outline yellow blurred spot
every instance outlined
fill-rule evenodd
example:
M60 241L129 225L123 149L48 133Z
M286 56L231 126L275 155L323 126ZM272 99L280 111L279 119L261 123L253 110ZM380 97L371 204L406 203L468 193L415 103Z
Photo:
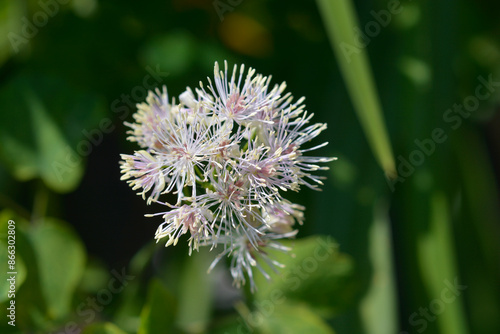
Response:
M267 28L249 16L233 13L235 14L226 14L224 21L221 24L219 28L220 39L230 48L240 53L251 56L262 57L269 55L272 51L273 48L271 35Z

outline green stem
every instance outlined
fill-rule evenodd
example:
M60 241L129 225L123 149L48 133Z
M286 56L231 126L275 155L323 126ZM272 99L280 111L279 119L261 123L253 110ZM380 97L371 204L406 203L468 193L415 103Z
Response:
M366 50L357 46L355 34L353 28L360 26L357 19L354 7L351 0L316 0L322 16L333 48L354 107L360 122L376 159L388 177L396 178L396 170L394 158L377 93L368 60Z

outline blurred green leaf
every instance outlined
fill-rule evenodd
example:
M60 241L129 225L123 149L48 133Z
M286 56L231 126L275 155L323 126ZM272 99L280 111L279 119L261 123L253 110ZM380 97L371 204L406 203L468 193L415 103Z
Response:
M206 331L211 334L223 334L243 332L243 328L246 330L247 326L241 316L237 315L231 315L223 318L216 318L210 329L211 330Z
M139 274L145 271L153 256L155 249L156 242L151 241L141 248L133 257L130 262L130 269L131 273L135 274Z
M27 332L23 332L19 327L20 326L15 326L15 327L8 324L7 321L2 322L4 323L0 323L0 332L3 334L24 334ZM2 307L4 306L2 305L1 305Z
M10 169L15 178L19 179L20 181L24 181L32 179L37 175L38 164L36 152L31 148L25 145L16 138L11 137L3 133L1 137L2 143L2 147L0 150L6 164Z
M20 75L15 77L0 88L0 104L9 107L9 112L4 114L0 126L0 160L18 180L24 181L39 177L53 190L60 192L69 192L77 187L83 174L83 160L102 139L102 133L94 138L88 138L90 131L101 131L95 128L99 118L103 116L103 110L101 101L90 94L82 92L72 87L63 81L42 75Z
M69 167L65 165L65 161L68 154L75 155L77 154L70 149L68 144L57 126L49 116L41 103L33 93L27 95L27 102L29 106L35 139L37 143L38 155L38 166L40 175L43 181L52 189L59 192L66 192L75 188L83 175L83 168L81 164Z
M107 322L105 323L98 323L92 324L86 327L82 332L82 334L128 334L122 330L118 327L111 323Z
M213 290L214 280L213 275L206 274L213 257L207 248L201 248L199 252L195 252L184 261L184 265L180 276L179 299L179 312L176 321L177 325L183 330L189 333L203 333L209 322L212 309Z
M378 162L388 177L396 177L396 167L378 96L376 90L368 60L366 50L355 45L356 38L353 28L359 26L353 5L351 0L316 0L326 27L327 32L349 92L353 104L372 150Z
M9 215L9 211L3 211L0 215L0 259L6 259L6 265L7 263L9 254L8 245L14 245L15 267L15 272L17 272L15 282L16 292L17 292L25 280L27 275L27 269L19 251L15 249L16 244L15 241L17 230L19 227L14 224L15 228L10 230L14 231L14 234L8 234L9 228L9 220L13 217ZM0 282L0 303L10 299L7 293L11 284L5 279ZM11 235L15 238L11 240L15 243L9 244L8 236ZM6 266L4 271L9 272L11 271ZM6 276L9 278L10 274Z
M150 282L147 300L141 312L141 323L138 332L140 334L152 334L166 332L171 332L174 326L177 313L177 306L173 296L163 285L158 279L154 279Z
M138 251L131 260L129 266L130 273L137 276L139 278L133 280L122 293L122 301L119 305L114 317L114 323L118 325L121 328L129 332L137 332L142 320L139 315L143 314L145 305L148 303L148 296L144 291L147 287L144 286L143 277L148 277L148 267L151 263L155 246L155 242L149 242Z
M15 282L16 292L21 287L26 278L27 274L27 269L25 264L22 258L19 254L16 254L15 259L16 263L15 264L16 269ZM10 299L8 296L8 292L10 285L9 281L5 279L0 282L0 303ZM8 259L7 243L2 240L0 243L0 259ZM6 274L8 279L11 275Z
M461 130L461 135L455 137L453 143L458 162L463 190L460 200L463 204L463 209L452 213L455 215L457 239L460 245L457 249L457 255L461 261L458 264L463 282L469 287L464 292L465 303L477 306L469 309L468 315L471 319L471 333L495 333L500 332L500 320L498 316L500 312L500 265L500 253L498 249L498 224L500 220L499 203L500 199L496 185L494 171L488 160L487 147L483 141L483 135L472 130L476 126L464 126Z
M369 254L373 271L369 288L360 304L360 312L362 316L365 333L370 334L377 334L396 333L397 325L396 286L394 276L392 239L388 214L388 206L384 203L380 201L374 204L374 220L369 232Z
M22 37L21 26L22 21L20 19L24 13L24 7L22 1L0 1L0 66L12 55L20 51L27 43L27 39Z
M30 269L26 273L23 284L16 291L16 305L24 305L16 308L16 327L22 332L28 332L33 328L44 328L46 321L44 317L46 308L44 299L41 292L39 276L38 265L35 255L35 251L32 244L29 239L27 233L30 227L29 222L17 216L7 209L0 213L0 221L7 222L10 218L16 222L16 260L19 256L23 260L25 267ZM0 325L0 332L3 332ZM18 274L23 275L23 274L18 271Z
M80 281L79 289L86 293L93 294L97 293L102 287L106 285L110 278L110 273L106 266L103 262L98 259L94 258L89 258L86 265Z
M451 333L462 334L469 333L465 318L463 301L454 295L451 302L447 301L449 298L444 299L443 295L443 291L449 290L449 284L455 284L458 280L458 273L455 263L456 262L453 245L451 223L449 215L449 210L446 198L443 193L435 192L430 199L431 211L431 217L430 228L427 233L419 237L417 243L419 259L424 281L428 290L429 295L434 297L444 305L446 312L442 312L437 319L440 328L443 333ZM459 295L462 290L457 290Z
M46 218L44 221L30 231L30 238L34 247L39 268L42 292L47 302L49 316L55 319L58 319L66 315L70 310L71 300L74 292L82 276L86 259L84 246L74 231L64 223L54 219Z
M302 304L288 303L283 303L285 304L277 305L276 307L270 315L263 314L255 315L255 321L261 322L261 326L258 326L260 334L291 334L298 333L335 334L334 330L321 318L306 305ZM261 315L261 318L256 318Z
M277 273L270 273L271 281L267 281L261 274L257 274L255 278L258 289L255 295L256 304L263 302L277 303L284 299L306 302L312 307L322 311L337 311L346 307L352 299L353 291L350 286L352 275L353 265L350 258L338 251L338 246L330 237L313 236L293 241L282 241L284 245L293 248L291 254L274 251L269 251L271 257L286 266Z
M136 333L141 324L140 315L146 302L147 295L144 290L143 284L139 282L139 280L134 279L120 295L121 301L118 306L118 308L114 313L113 322L121 328L128 332Z

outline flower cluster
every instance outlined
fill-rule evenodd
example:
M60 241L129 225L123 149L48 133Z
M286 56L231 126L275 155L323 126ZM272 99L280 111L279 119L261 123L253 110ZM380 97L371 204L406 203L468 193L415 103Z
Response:
M255 288L252 271L256 267L265 277L269 276L256 259L263 261L274 270L282 265L269 258L266 248L285 252L290 251L276 240L296 236L295 223L302 224L304 208L285 199L282 194L288 190L299 191L301 184L316 190L322 179L312 172L328 169L317 164L335 160L331 158L306 156L306 152L323 147L327 142L307 149L302 146L326 130L326 124L309 124L313 115L304 110L303 98L294 102L290 93L284 94L286 84L270 86L271 78L257 74L251 68L245 73L244 64L239 69L235 66L229 78L227 62L222 72L215 62L213 83L209 78L207 87L201 84L194 92L189 88L179 96L179 101L169 99L166 88L149 93L145 103L138 104L133 123L125 123L130 127L128 140L136 142L142 148L131 155L123 154L121 163L122 177L149 202L158 202L168 207L168 211L147 216L162 215L164 222L159 226L155 237L158 241L166 237L166 246L175 245L183 234L188 234L189 253L203 246L223 248L209 270L224 256L232 256L231 273L238 288L248 278L253 291ZM177 200L175 204L159 202L159 196L166 193L176 194Z

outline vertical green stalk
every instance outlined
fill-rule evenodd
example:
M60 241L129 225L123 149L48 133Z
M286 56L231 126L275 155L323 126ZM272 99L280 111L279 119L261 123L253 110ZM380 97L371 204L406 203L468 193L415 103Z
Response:
M328 35L355 110L375 158L388 177L392 178L396 177L396 169L393 154L379 101L365 48L356 44L354 28L359 27L354 8L350 0L316 0L323 18ZM373 270L372 278L368 291L360 304L360 313L366 333L394 333L397 326L396 300L394 286L391 239L387 208L382 205L377 205L375 215L369 233L370 252L371 256L370 263Z
M465 334L469 332L468 330L463 303L463 293L468 287L459 283L458 274L455 263L456 260L454 255L451 226L451 222L447 200L445 195L440 192L435 192L430 199L431 216L430 217L430 226L429 230L418 238L417 242L418 254L423 277L428 293L431 298L429 305L424 306L431 311L430 321L436 321L441 332L444 333Z
M392 248L390 224L387 204L382 201L377 201L374 205L374 218L369 233L369 254L373 272L369 288L360 305L360 312L362 316L365 333L370 334L384 334L397 332L397 324L396 291L394 279L394 270L392 258L393 248Z
M322 15L331 44L333 48L349 93L358 117L377 161L388 177L396 177L396 170L393 154L376 90L368 60L366 50L362 47L357 47L353 28L359 26L351 0L317 0L318 6Z

